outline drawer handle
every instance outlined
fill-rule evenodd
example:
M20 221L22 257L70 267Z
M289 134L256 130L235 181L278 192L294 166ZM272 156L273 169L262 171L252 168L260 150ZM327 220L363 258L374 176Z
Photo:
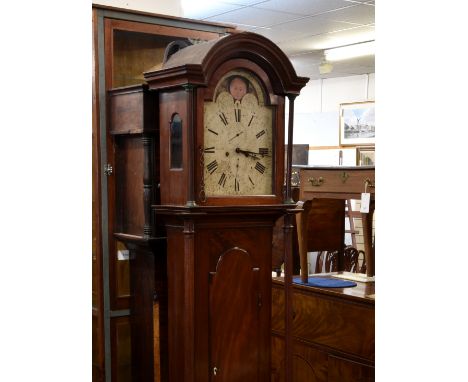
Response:
M365 185L365 187L375 188L375 186L373 182L368 178L367 178L364 183Z
M308 182L310 182L312 186L318 187L322 185L324 182L324 178L322 177L320 177L317 179L313 177L312 177L308 179Z

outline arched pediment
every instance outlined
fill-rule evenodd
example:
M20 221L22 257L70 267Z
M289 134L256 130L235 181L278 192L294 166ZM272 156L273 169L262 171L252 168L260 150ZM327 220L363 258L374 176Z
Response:
M215 70L225 62L234 59L247 59L261 67L267 74L273 85L273 89L276 94L298 94L309 78L298 77L289 59L279 47L267 38L251 32L242 32L221 37L217 39L185 47L171 55L159 70L150 70L145 73L145 79L150 83L150 87L164 87L180 85L189 83L204 86L208 84Z

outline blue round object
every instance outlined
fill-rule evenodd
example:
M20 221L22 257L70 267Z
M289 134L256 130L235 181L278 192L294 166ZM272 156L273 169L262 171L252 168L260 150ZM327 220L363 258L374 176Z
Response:
M293 283L310 286L316 287L333 288L339 288L354 287L358 285L355 282L347 280L319 277L308 277L308 283L303 283L300 277L293 277Z

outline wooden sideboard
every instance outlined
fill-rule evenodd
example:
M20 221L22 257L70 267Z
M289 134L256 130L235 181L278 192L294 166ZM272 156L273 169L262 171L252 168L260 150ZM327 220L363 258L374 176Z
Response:
M375 284L357 282L358 286L349 288L319 288L293 284L293 317L291 334L293 339L293 382L353 382L362 381L369 382L375 380ZM271 360L272 372L271 382L285 382L284 368L285 358L284 287L283 278L273 278L272 301L272 356Z
M344 250L344 217L345 199L361 199L361 194L365 192L370 193L371 199L368 213L362 213L362 218L365 254L367 269L367 276L374 276L375 272L374 265L374 249L372 243L372 223L375 206L375 166L336 166L332 167L314 166L295 166L295 171L299 173L300 185L299 200L304 202L303 208L304 212L298 216L297 222L299 243L299 250L301 261L301 275L305 282L308 274L307 257L307 251L336 250Z

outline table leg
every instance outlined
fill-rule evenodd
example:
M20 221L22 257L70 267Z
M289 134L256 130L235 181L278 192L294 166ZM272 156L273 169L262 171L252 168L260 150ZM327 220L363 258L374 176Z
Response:
M362 213L362 221L364 242L364 246L366 266L366 274L369 278L375 275L375 267L374 263L375 257L374 249L372 245L372 236L373 220L373 216L375 208L375 201L371 200L369 208L369 213Z

